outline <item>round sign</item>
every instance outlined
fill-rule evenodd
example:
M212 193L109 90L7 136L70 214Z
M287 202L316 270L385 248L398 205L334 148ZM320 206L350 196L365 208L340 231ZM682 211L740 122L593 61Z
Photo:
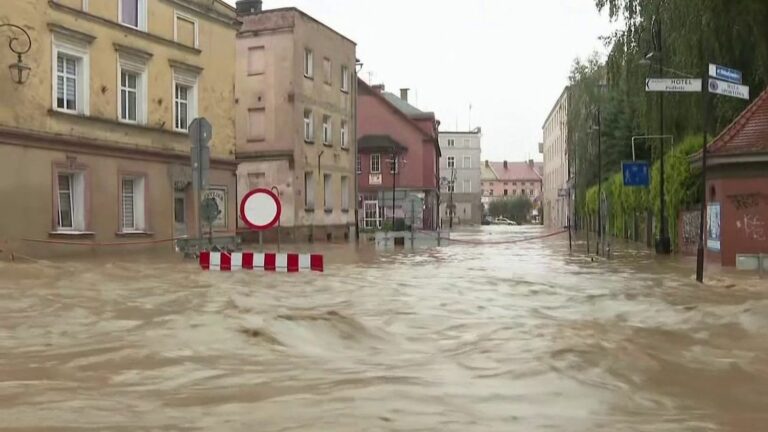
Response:
M240 215L243 221L249 228L259 231L267 230L275 226L278 222L280 218L282 209L280 201L277 195L270 190L264 189L256 189L247 193L240 203Z

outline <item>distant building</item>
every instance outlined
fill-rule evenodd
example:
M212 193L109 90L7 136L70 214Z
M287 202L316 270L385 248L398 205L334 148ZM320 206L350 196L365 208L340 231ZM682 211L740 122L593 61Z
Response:
M237 38L236 101L238 192L240 198L251 189L258 187L278 187L283 207L281 222L283 232L297 240L342 238L347 236L354 223L355 137L356 120L354 115L356 47L354 42L296 8L261 10L261 0L246 0L237 2L238 18L244 22ZM246 231L241 221L241 231Z
M485 161L482 171L482 181L481 186L483 196L482 200L486 208L495 200L525 196L531 200L534 206L533 216L537 216L542 196L542 178L541 171L542 165L531 160L525 162L497 162Z
M432 230L437 228L439 161L440 150L438 143L437 122L433 113L421 111L408 102L408 90L402 89L400 97L385 91L384 85L370 86L359 79L358 111L359 121L358 139L359 158L357 164L357 175L359 187L359 214L361 227L365 229L379 229L392 222L393 215L398 222L415 228Z
M441 178L441 197L440 214L444 227L448 221L453 216L453 224L470 225L480 224L483 212L481 200L481 143L482 135L480 127L471 131L461 132L440 132L439 137L441 153L440 164ZM451 200L453 205L453 211L451 211Z
M544 170L543 174L544 192L542 207L544 212L544 221L547 226L553 228L560 228L568 225L570 209L569 210L568 187L569 177L567 120L568 98L569 92L567 86L561 94L543 125L543 143L541 151L544 157Z
M707 146L708 166L706 196L708 211L706 230L708 257L719 262L724 266L736 266L757 268L758 254L768 254L768 90L766 90L727 128ZM701 165L701 151L692 158L695 164ZM768 271L768 262L764 262L764 266Z

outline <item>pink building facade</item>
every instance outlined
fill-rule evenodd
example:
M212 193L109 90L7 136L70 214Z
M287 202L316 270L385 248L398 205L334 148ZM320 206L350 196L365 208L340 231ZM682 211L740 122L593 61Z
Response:
M438 179L439 146L437 139L438 124L433 113L422 112L393 95L385 93L382 86L370 86L359 79L358 106L358 156L357 165L359 224L363 229L380 229L393 223L396 230L412 226L418 229L436 229L437 212L439 200Z

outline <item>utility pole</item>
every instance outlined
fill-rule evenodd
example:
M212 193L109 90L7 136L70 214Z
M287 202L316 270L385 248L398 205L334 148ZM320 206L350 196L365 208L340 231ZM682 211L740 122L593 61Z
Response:
M452 168L450 180L449 185L449 212L450 216L449 223L449 229L453 230L452 229L453 225L454 211L454 206L453 195L455 190L456 174L456 168Z
M396 148L393 145L392 154L392 158L390 162L391 167L392 181L392 230L395 231L396 222L395 211L396 189L397 162Z
M707 129L709 118L709 106L708 85L704 85L702 90L703 104L703 135L702 158L702 199L700 213L699 235L697 249L696 281L703 284L704 276L705 248L706 234L707 202L707 146L708 142L707 133Z
M665 147L664 140L662 137L660 145L661 156L660 163L660 230L658 242L656 246L657 253L667 255L671 253L671 245L666 209L665 176ZM656 45L658 57L659 73L659 78L663 78L663 50L662 25L660 11L657 11L656 21ZM659 92L659 111L660 135L664 136L664 92Z
M598 189L597 198L598 202L597 217L598 226L597 227L597 238L596 255L600 256L600 242L602 239L602 198L601 200L602 192L602 169L601 134L601 106L598 106L597 114L598 152Z

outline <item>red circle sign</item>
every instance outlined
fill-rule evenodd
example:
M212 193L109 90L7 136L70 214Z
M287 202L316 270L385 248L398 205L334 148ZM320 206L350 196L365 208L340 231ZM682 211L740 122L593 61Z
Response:
M282 209L279 198L273 191L266 189L260 188L252 190L245 195L240 204L240 216L244 223L250 228L257 231L262 231L267 230L275 226L280 219Z

